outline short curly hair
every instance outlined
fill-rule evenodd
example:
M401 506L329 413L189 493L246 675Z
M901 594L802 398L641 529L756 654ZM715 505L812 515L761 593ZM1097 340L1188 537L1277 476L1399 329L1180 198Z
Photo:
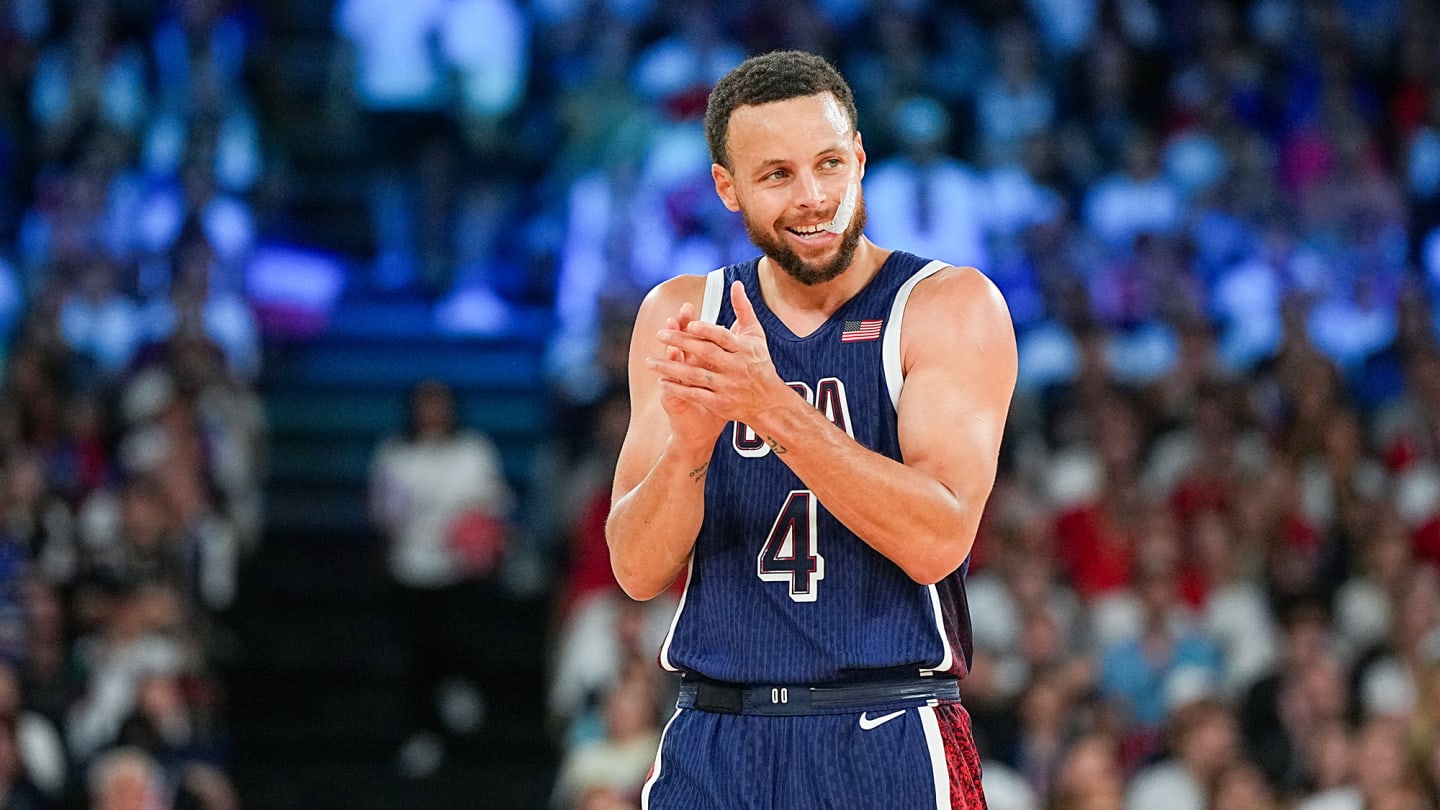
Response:
M853 132L859 124L852 89L836 68L824 58L810 53L792 50L771 52L750 57L719 80L709 95L705 116L706 137L712 161L728 169L732 169L728 149L728 127L731 116L738 107L762 104L830 92L846 113Z

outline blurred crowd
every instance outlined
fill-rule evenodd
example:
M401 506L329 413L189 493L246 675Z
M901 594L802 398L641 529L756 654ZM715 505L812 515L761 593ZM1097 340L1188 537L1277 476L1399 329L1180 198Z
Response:
M248 36L246 19L223 3L16 0L0 8L0 357L4 366L0 411L0 808L238 808L219 668L235 647L222 618L235 597L240 559L258 543L266 426L252 383L260 362L258 330L237 279L255 235L246 195L259 174L258 132L241 76Z
M502 333L508 311L539 300L555 313L545 369L561 418L524 504L497 495L489 508L550 558L555 596L549 719L563 750L555 808L633 808L674 686L654 665L675 597L635 605L617 592L602 536L611 469L625 425L624 360L629 316L654 282L753 256L740 222L714 198L700 118L710 84L750 52L793 46L830 56L854 84L867 154L866 196L874 241L982 269L1006 294L1021 343L1021 374L1000 473L972 562L975 669L965 685L994 808L1270 809L1433 808L1440 797L1440 353L1435 334L1440 242L1440 11L1428 0L1043 0L661 3L648 0L338 0L328 12L326 116L358 131L371 252L356 257L374 291L415 291L457 305L475 330ZM209 807L225 807L225 737L209 668L226 641L216 617L233 594L234 561L257 541L265 427L251 389L262 358L243 273L269 215L258 192L286 142L249 72L275 4L242 0L13 0L0 10L0 323L6 375L0 423L0 662L0 785L16 808L93 793L127 777ZM484 439L443 429L491 492L509 492ZM392 573L415 590L448 588L420 548ZM395 482L436 447L415 442L418 431L386 447ZM420 519L377 495L377 522Z

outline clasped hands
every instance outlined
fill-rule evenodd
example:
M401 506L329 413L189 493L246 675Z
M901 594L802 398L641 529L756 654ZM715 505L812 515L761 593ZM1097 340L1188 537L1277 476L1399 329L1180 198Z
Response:
M737 281L729 288L736 319L729 329L699 320L691 303L683 304L676 316L669 318L657 336L664 349L664 357L647 357L646 366L659 374L663 403L674 427L677 418L696 421L695 430L710 429L711 441L725 422L732 420L749 424L763 411L774 404L777 392L790 390L775 372L763 329L741 283Z

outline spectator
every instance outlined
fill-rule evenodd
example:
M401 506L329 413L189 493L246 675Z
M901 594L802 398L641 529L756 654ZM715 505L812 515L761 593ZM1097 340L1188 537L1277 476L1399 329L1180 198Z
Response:
M1206 810L1208 788L1226 768L1235 763L1240 755L1239 736L1234 717L1223 703L1215 700L1198 700L1176 709L1167 720L1168 756L1160 761L1142 768L1135 775L1127 791L1126 810Z
M448 276L449 181L453 169L455 128L444 65L432 44L441 33L446 0L420 0L398 4L382 0L345 0L335 6L334 25L341 38L336 55L338 80L349 84L342 92L348 106L352 99L363 116L362 129L367 135L366 153L372 170L370 211L377 241L374 283L384 290L427 285L434 292Z
M458 619L471 613L477 579L493 575L500 560L512 496L491 439L461 426L455 393L438 381L425 381L411 389L405 430L382 440L371 461L370 514L383 537L401 636L409 660L411 721L416 728L399 751L398 767L409 777L430 777L441 765L445 754L442 732L473 731L479 720L482 699L473 681L474 662L467 657L474 648L459 636L465 631ZM459 708L446 715L440 701Z
M173 674L157 672L145 675L138 684L135 708L122 724L116 741L123 746L133 746L148 753L163 770L168 783L179 784L193 766L216 767L224 761L220 738L214 726L214 720L187 692L203 691L198 683L189 684Z
M56 797L40 789L31 777L16 722L12 719L0 720L0 806L17 810L31 810L51 806Z
M259 138L243 71L248 45L238 18L203 0L175 4L83 2L60 6L23 0L0 11L0 160L7 188L21 193L0 208L0 254L9 286L3 287L6 390L0 416L0 501L5 569L0 579L0 646L14 666L0 667L0 746L6 806L59 806L70 788L102 807L127 770L153 789L132 791L133 800L170 802L176 796L125 756L100 762L124 731L126 716L147 699L147 678L182 674L198 693L213 688L202 643L219 607L213 559L198 527L219 503L207 484L210 448L190 400L162 384L157 398L122 396L150 357L139 293L153 291L154 268L185 220L187 206L224 260L242 261L254 228L244 211L259 174ZM213 774L178 779L187 797L218 783ZM138 422L115 418L110 407L119 401L143 416ZM167 186L183 165L202 167L180 188ZM67 780L70 768L94 775L94 796L84 779ZM223 754L209 766L228 785ZM236 453L259 453L258 440ZM258 361L258 338L247 366Z
M60 328L70 348L94 360L111 376L117 375L126 369L139 345L141 337L137 304L121 290L117 267L100 256L93 256L80 270L76 291L65 300L60 313Z
M623 594L617 588L595 594L560 627L555 647L547 701L550 720L559 738L566 744L576 744L594 738L599 719L596 710L605 695L618 684L635 664L648 662L665 637L676 600L663 598L657 603L638 603ZM663 701L665 693L657 687L657 699Z
M1298 810L1344 810L1386 805L1407 794L1413 799L1418 795L1419 781L1409 764L1401 728L1389 719L1379 718L1367 722L1356 732L1351 754L1353 761L1350 778L1343 783L1320 790L1297 804Z
M194 549L186 544L187 539L178 532L173 509L161 478L156 474L139 474L127 479L114 502L104 497L93 499L88 506L89 512L84 518L91 529L85 538L83 573L122 583L157 583L173 589L178 593L191 593L190 566Z
M997 59L993 74L981 82L976 92L975 104L978 129L979 151L986 163L992 165L1009 162L1017 158L1026 139L1049 128L1055 121L1057 104L1054 89L1047 83L1034 33L1029 26L1015 20L1001 26L995 37Z
M1427 674L1440 658L1436 643L1440 635L1440 571L1428 565L1410 567L1393 596L1394 621L1385 645L1355 662L1354 669L1361 709L1365 715L1382 717L1403 723L1410 722L1418 708L1421 686Z
M90 810L147 810L166 804L168 795L160 770L152 758L143 752L132 748L120 747L109 751L95 762L89 773Z
M597 591L617 586L610 567L608 546L604 536L604 522L609 510L613 472L630 414L628 387L613 384L592 407L573 409L559 420L573 425L558 436L545 455L542 487L561 494L543 513L532 518L528 526L548 555L556 559L555 584L557 618L565 622L584 599Z
M518 110L525 97L529 66L529 19L516 4L507 0L461 0L450 5L440 29L441 50L459 75L463 86L460 93L462 121L467 139L477 151L485 152L497 148L495 140L500 134L498 123Z
M912 97L896 103L892 126L900 151L893 157L874 161L868 168L865 180L866 204L869 224L867 231L876 241L915 245L919 254L964 257L964 263L986 268L990 266L988 251L989 211L983 183L972 168L957 160L949 151L953 133L948 111L932 97Z
M1050 793L1050 806L1064 810L1098 810L1102 808L1117 808L1123 806L1124 779L1117 741L1104 732L1094 731L1075 740L1065 753Z
M649 669L632 666L626 669L626 675L616 682L604 699L604 734L600 739L576 743L567 753L557 776L552 806L560 810L580 807L579 799L597 785L609 788L632 803L638 803L641 788L653 764L660 731L656 710L653 674Z
M175 267L166 293L146 302L140 313L145 338L151 347L166 345L167 341L205 336L222 351L231 374L243 381L253 380L260 368L260 334L254 313L239 289L227 289L215 283L220 261L205 234L198 227L189 227L181 234L172 252Z
M45 158L58 158L93 126L109 127L132 136L139 131L147 104L143 53L136 43L126 41L119 33L112 5L104 0L86 0L76 4L72 30L67 37L46 47L36 65L30 92L32 120L39 126L40 148Z
M1085 223L1113 255L1122 255L1134 246L1136 238L1143 234L1172 235L1182 226L1184 208L1181 194L1161 172L1158 148L1153 134L1139 127L1132 129L1125 138L1122 169L1100 180L1085 198Z
M43 457L34 451L14 450L3 466L5 474L5 526L0 531L0 548L8 570L7 580L16 587L6 589L6 601L17 598L29 565L34 563L48 577L57 582L69 582L77 566L75 513L46 481ZM5 633L10 640L15 640L15 634Z
M1208 512L1199 516L1192 530L1190 544L1197 559L1197 574L1204 589L1200 609L1205 633L1219 645L1224 663L1221 690L1232 697L1241 693L1273 666L1279 636L1264 589L1257 584L1253 576L1243 572L1247 553L1238 547L1232 526L1220 514ZM1251 552L1250 566L1259 565Z
M1400 593L1404 582L1414 563L1408 534L1400 517L1394 510L1381 507L1363 534L1352 575L1343 582L1337 591L1335 601L1336 632L1348 659L1355 660L1372 652L1390 637L1394 621L1392 603L1394 595Z
M1249 751L1264 771L1268 781L1287 796L1304 787L1310 777L1302 751L1320 739L1320 731L1347 716L1352 705L1340 665L1332 650L1333 641L1329 617L1319 600L1298 598L1285 606L1280 615L1282 630L1281 649L1272 670L1249 688L1239 703L1242 733Z
M77 642L78 661L87 675L83 696L69 708L65 736L76 759L87 764L119 738L125 719L134 709L144 677L154 673L179 673L193 666L195 660L183 637L182 603L176 591L163 585L111 580L100 600L96 627Z
M1262 771L1253 762L1242 759L1231 762L1218 772L1209 790L1209 810L1280 810L1280 805L1274 790L1265 779Z
M1018 728L1013 759L1017 772L1037 795L1046 796L1056 782L1071 745L1079 735L1078 701L1073 687L1055 673L1042 671L1034 675L1018 699Z
M1174 561L1158 557L1142 561L1133 586L1140 610L1138 631L1125 636L1101 652L1098 683L1102 693L1125 713L1131 731L1126 742L1140 759L1155 750L1163 724L1180 702L1215 691L1221 674L1220 652L1215 643L1203 633L1179 601L1177 570Z
M239 196L251 192L260 175L259 127L245 78L253 35L241 8L212 0L186 0L169 4L154 27L151 47L158 80L156 98L144 145L145 167L154 178L176 177L186 157L186 144L206 144L190 153L192 161L208 157L212 162L205 166L221 191Z
M26 706L18 672L8 664L0 665L0 760L4 771L0 783L7 787L9 795L0 798L0 807L22 807L27 800L38 804L59 800L67 786L68 754L58 728L48 717Z

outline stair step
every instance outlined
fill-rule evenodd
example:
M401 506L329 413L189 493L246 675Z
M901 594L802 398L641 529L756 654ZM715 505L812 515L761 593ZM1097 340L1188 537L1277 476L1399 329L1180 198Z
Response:
M402 780L393 771L392 757L333 762L296 761L292 763L266 763L244 769L244 784L253 786L246 806L280 810L452 810L476 808L487 810L534 810L547 807L555 773L554 759L543 761L503 759L487 760L453 755L435 776L419 783Z
M314 533L278 531L273 528L263 538L257 551L245 559L240 570L241 596L257 608L274 609L273 598L288 596L312 596L325 597L333 593L356 597L368 597L385 588L380 540L374 532L367 530L350 533Z
M495 391L514 390L536 392L542 388L539 348L507 341L426 338L410 340L395 338L363 341L353 338L341 340L323 337L277 349L267 361L266 388L272 391L291 385L349 386L357 388L404 390L425 378L444 380L458 387L474 387Z
M272 486L296 485L305 482L343 482L363 488L376 445L376 439L368 436L338 440L332 437L317 437L301 434L272 449L267 462L267 475Z
M301 675L308 673L320 679L337 675L388 677L400 678L404 676L403 651L392 639L360 638L361 634L345 634L337 627L331 627L328 635L275 633L265 640L251 639L248 654L265 661L278 670Z
M369 524L365 509L363 494L356 492L354 486L347 483L331 484L321 481L307 483L304 487L287 486L269 487L266 494L268 519L272 526L282 526L291 531L323 533L334 536L349 533L357 536L368 532Z
M299 752L323 750L325 759L330 761L388 755L394 750L413 727L409 707L398 692L379 702L360 701L344 694L333 696L324 704L325 696L315 695L308 709L288 716L262 715L246 720L233 732L244 738L257 759L281 761L304 755ZM488 718L473 734L452 743L454 753L492 760L527 761L546 758L552 753L553 743L545 736L543 720L538 714L513 718Z
M291 42L311 40L327 43L334 47L333 11L335 6L334 0L287 0L287 2L266 6L266 18L267 29L274 29L276 38L285 42Z
M405 423L407 409L405 392L375 389L359 390L353 385L325 389L293 390L271 393L266 398L266 411L272 436L329 436L349 434L375 438L401 428ZM497 438L511 435L532 437L542 434L550 424L548 405L543 397L534 391L495 391L473 392L462 390L456 392L459 423ZM278 442L278 449L284 449L286 443Z
M289 528L330 526L355 531L366 529L364 510L370 463L378 437L352 437L345 439L314 439L294 440L272 451L266 478L271 524ZM539 447L535 436L502 438L496 443L505 476L513 488L521 492L528 491ZM339 508L336 514L324 514L321 509ZM301 523L295 525L289 519L298 513ZM319 500L312 503L312 491Z
M334 339L348 339L371 340L379 338L422 340L435 338L436 321L434 304L424 299L398 296L359 300L348 300L333 315L328 324L327 337Z

